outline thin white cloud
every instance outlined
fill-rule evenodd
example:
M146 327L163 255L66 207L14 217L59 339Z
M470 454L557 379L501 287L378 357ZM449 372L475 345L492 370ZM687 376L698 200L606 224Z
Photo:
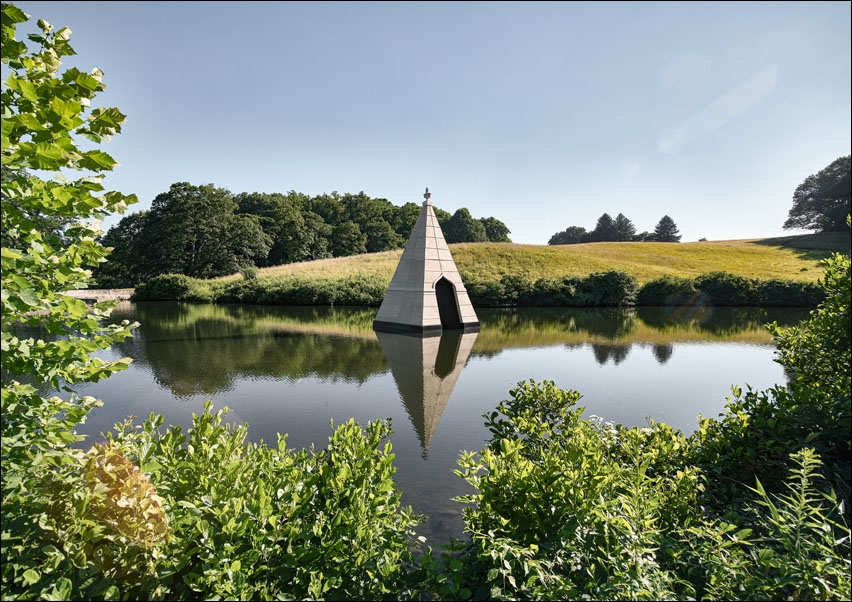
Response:
M704 108L677 128L664 131L660 136L658 147L659 152L671 154L677 153L689 143L728 123L743 113L773 90L777 83L777 66L773 65L728 92Z

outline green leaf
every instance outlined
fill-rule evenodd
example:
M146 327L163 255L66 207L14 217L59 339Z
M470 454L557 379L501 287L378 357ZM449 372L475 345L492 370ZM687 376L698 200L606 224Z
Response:
M38 582L40 578L40 574L36 571L32 569L27 569L23 574L24 584L28 586Z
M67 577L60 577L56 583L53 590L56 600L70 600L73 587L72 582Z
M84 153L79 161L79 165L84 168L94 171L110 170L118 164L109 154L101 151L91 151Z

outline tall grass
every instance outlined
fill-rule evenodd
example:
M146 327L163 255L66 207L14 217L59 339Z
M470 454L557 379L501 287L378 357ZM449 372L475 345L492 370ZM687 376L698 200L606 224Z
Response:
M674 243L607 242L572 245L527 245L508 243L465 243L448 245L461 276L489 280L499 280L504 274L522 275L532 280L544 277L579 276L610 270L623 271L635 277L640 285L663 276L695 277L707 272L726 272L747 278L776 279L816 282L821 275L820 260L829 256L831 251L849 251L849 237L822 234L778 238ZM389 280L397 267L402 250L384 252L290 264L261 269L258 277L292 276L333 278L373 274ZM240 277L236 274L223 279Z

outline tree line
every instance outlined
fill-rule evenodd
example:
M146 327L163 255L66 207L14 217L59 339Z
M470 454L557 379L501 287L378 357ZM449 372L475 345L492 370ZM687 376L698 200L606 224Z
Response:
M104 246L113 248L109 261L95 269L94 275L99 287L131 287L164 273L182 274L196 278L212 278L253 268L404 248L421 210L420 204L409 202L397 207L385 198L371 198L362 191L356 194L334 192L313 197L293 191L286 193L233 193L212 184L201 185L179 182L153 200L151 209L126 216L104 234L100 241ZM474 218L466 207L452 213L433 207L447 243L472 242L510 242L508 226L494 217Z
M565 230L554 234L548 241L548 245L561 245L594 242L680 242L681 237L677 226L673 219L667 215L663 216L656 226L653 233L646 232L636 234L636 228L630 219L620 213L613 219L607 212L599 217L595 227L591 232L580 226L570 226Z

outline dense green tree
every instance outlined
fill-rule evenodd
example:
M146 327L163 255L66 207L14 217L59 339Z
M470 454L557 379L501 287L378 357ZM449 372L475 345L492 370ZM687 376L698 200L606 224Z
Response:
M590 242L599 242L612 241L616 240L616 231L615 222L611 216L607 213L603 213L598 219L595 228L590 234Z
M655 227L654 236L654 240L658 242L680 242L681 236L679 233L677 225L672 218L667 215L664 215Z
M511 243L509 236L510 231L506 225L501 221L493 217L486 217L479 220L484 226L488 242L504 242Z
M407 241L411 234L421 211L421 206L413 202L408 202L399 207L395 213L394 218L391 224L396 232L403 240Z
M235 196L240 213L259 215L261 228L271 238L271 247L266 257L257 261L257 265L263 267L302 261L309 255L308 249L314 236L306 228L304 213L309 200L306 195L291 190L285 195L278 193L242 193Z
M348 219L345 206L341 201L341 196L336 190L331 193L319 195L311 198L306 204L302 211L310 211L322 217L325 223L333 226Z
M793 207L789 210L788 217L783 226L784 229L808 229L823 232L842 232L846 230L846 217L852 210L852 181L850 177L850 163L852 156L848 155L837 159L816 174L808 176L796 189L793 195Z
M589 241L589 234L584 227L576 226L569 226L565 231L558 232L551 237L548 242L549 245L578 244Z
M257 261L262 261L267 257L273 240L264 232L258 216L249 214L237 214L232 216L227 233L226 245L227 255L231 265L225 269L225 273L232 273L255 267Z
M359 227L355 222L349 221L345 221L333 227L330 239L331 249L333 256L338 257L362 254L367 252L366 244L367 240L367 236L362 233Z
M395 249L404 245L406 238L398 234L391 224L394 218L394 206L385 199L375 199L370 197L362 191L357 194L348 193L341 196L340 201L345 209L345 215L347 219L357 224L367 238L366 245L367 252L378 252Z
M443 230L452 217L450 213L433 205L433 211L439 224Z
M400 248L405 244L405 240L398 234L388 222L383 219L377 219L369 222L362 226L367 239L366 246L367 252L371 253L378 252Z
M143 243L150 249L150 260L146 262L146 277L167 273L178 273L197 278L209 278L239 271L255 260L264 260L272 241L262 230L256 217L250 221L235 216L238 205L229 191L210 184L197 186L182 182L173 184L168 192L158 195L154 200L142 232Z
M445 239L448 244L466 242L487 242L488 240L485 228L481 222L473 218L467 208L460 208L455 212L447 223L442 228Z
M620 212L614 220L615 240L618 241L631 241L635 239L636 229L632 221L621 213Z
M329 240L331 236L333 227L325 222L321 216L311 211L308 211L303 214L304 222L304 230L299 236L305 243L302 250L302 257L295 261L308 261L332 257Z
M149 251L147 245L143 244L142 232L148 215L148 211L141 211L125 216L100 239L101 244L107 248L111 248L108 261L101 264L94 270L93 275L95 281L100 288L116 288L133 287L143 281L142 275Z

